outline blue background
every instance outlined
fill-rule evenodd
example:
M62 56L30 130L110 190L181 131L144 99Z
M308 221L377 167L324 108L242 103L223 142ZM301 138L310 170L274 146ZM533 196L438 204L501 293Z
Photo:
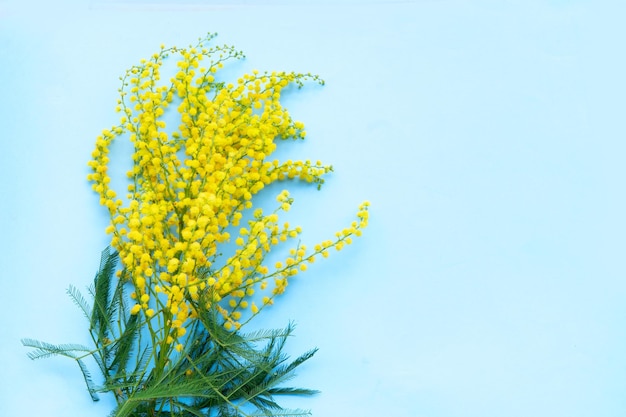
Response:
M57 343L88 341L83 318L64 292L70 283L82 289L92 280L105 238L106 216L86 181L87 163L96 135L114 123L118 81L125 69L158 50L160 44L186 46L208 32L218 31L218 42L236 45L248 58L227 68L235 76L253 69L310 71L322 75L328 84L286 94L284 104L308 127L307 141L283 144L280 157L320 159L336 167L322 191L293 185L296 204L290 214L304 229L303 240L311 244L328 237L349 222L359 203L367 198L372 204L370 228L355 244L293 281L284 298L257 320L258 326L279 327L294 319L298 326L288 348L294 355L317 345L319 353L301 370L294 384L322 390L317 397L284 401L285 405L312 409L315 416L474 417L614 417L626 415L626 293L624 254L626 233L624 187L626 67L624 52L626 6L617 0L464 0L191 1L187 2L86 0L43 2L0 0L0 285L0 379L0 416L106 416L113 406L111 397L92 404L77 366L62 358L31 362L19 338L30 337Z

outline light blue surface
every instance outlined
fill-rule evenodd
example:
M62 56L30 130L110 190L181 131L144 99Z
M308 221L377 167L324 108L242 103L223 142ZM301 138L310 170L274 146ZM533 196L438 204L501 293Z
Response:
M311 86L285 98L285 105L308 126L307 141L286 145L281 152L294 158L322 159L336 167L322 192L294 186L297 200L291 215L305 229L304 240L314 244L348 223L362 199L372 201L371 226L353 246L299 278L259 325L278 328L292 318L299 324L289 349L295 354L317 345L321 351L299 374L294 383L322 390L321 395L284 403L313 410L314 416L405 417L620 417L626 415L626 287L624 259L626 228L624 114L626 110L625 7L622 2L576 0L270 1L123 2L103 0L42 3L0 1L0 115L0 230L1 336L0 355L0 416L106 416L113 400L92 404L75 365L63 359L29 362L18 339L32 337L53 342L87 342L82 316L63 292L70 283L82 288L91 282L105 238L106 217L85 180L87 162L96 135L118 119L114 112L119 76L128 67L165 45L188 45L207 32L219 31L218 43L234 44L247 54L247 60L228 69L235 75L252 69L312 71L326 78L326 87Z

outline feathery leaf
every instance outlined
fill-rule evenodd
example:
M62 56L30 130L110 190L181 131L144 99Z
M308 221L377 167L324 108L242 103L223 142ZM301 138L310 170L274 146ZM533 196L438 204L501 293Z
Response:
M77 305L79 307L87 319L91 321L90 316L91 307L77 288L72 285L70 285L66 292L70 297L76 306Z
M69 357L76 360L77 355L73 352L91 352L91 349L83 345L77 344L64 344L56 345L32 339L22 339L21 342L26 347L30 347L36 349L27 354L30 359L39 359L57 355Z

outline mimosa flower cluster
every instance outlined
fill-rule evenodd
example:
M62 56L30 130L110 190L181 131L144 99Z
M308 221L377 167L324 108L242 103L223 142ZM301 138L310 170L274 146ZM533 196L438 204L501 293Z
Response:
M103 132L96 142L89 178L111 218L108 232L134 287L132 314L142 314L166 344L176 343L176 349L181 349L180 339L200 308L218 308L227 329L240 329L246 308L254 315L285 291L290 278L302 271L319 257L327 257L331 248L339 250L362 232L368 221L367 202L361 206L353 223L337 233L336 237L309 248L298 243L283 261L268 266L266 256L275 245L298 237L302 230L278 219L280 212L289 210L294 200L285 189L277 196L277 209L267 214L260 208L254 209L253 196L275 181L295 179L322 185L322 176L333 168L318 161L281 161L270 158L277 146L276 139L305 138L304 124L293 120L280 101L282 89L293 83L301 87L305 81L324 82L315 75L279 72L246 74L231 84L215 79L226 60L242 58L243 54L228 46L208 46L212 34L195 47L161 49L159 53L131 68L124 77L117 109L122 116L119 125ZM128 189L121 192L112 188L109 173L109 150L114 139L127 134L134 147ZM176 72L168 82L162 82L161 72L165 59L174 55L177 59ZM219 245L234 241L238 249L228 259L222 260ZM181 116L178 125L169 127L164 119L174 106ZM241 225L246 210L253 211L252 219ZM263 291L262 297L252 297L259 291Z
M368 224L368 202L361 203L354 220L332 237L309 247L301 242L301 228L280 219L295 203L288 191L267 186L276 182L303 181L321 187L332 167L319 161L279 160L271 156L280 140L305 138L304 124L294 120L280 102L282 92L290 85L303 86L305 82L324 83L317 75L288 72L252 72L230 82L217 78L226 61L243 58L243 54L230 46L211 46L213 33L189 48L166 47L128 70L122 79L116 111L120 114L120 123L102 132L93 151L88 178L111 219L106 229L112 240L102 254L100 266L90 290L92 306L74 286L67 292L87 318L93 347L76 344L57 345L25 338L32 360L61 354L77 361L93 400L99 392L114 393L117 405L111 417L193 417L305 416L307 411L282 409L273 398L278 395L311 395L317 391L283 386L297 367L313 356L315 348L288 363L282 348L294 328L243 333L242 327L285 292L290 280L317 260L350 244ZM115 140L131 142L130 169L121 179L111 172L111 150ZM93 358L103 377L102 384L95 383L84 359ZM272 192L270 208L253 197L263 191Z

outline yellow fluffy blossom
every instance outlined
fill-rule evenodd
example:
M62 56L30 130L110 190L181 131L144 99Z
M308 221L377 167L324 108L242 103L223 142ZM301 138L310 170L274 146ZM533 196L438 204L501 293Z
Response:
M98 136L89 166L92 170L88 177L112 220L106 229L134 288L137 303L131 309L132 315L141 313L164 342L182 350L179 340L200 308L217 307L226 328L239 329L243 309L253 316L284 292L292 276L307 269L317 256L327 257L329 248L341 249L368 224L368 203L359 208L356 221L331 240L315 245L312 251L299 244L283 261L266 262L267 255L275 245L300 237L301 229L279 221L279 214L290 209L294 201L286 190L277 195L275 210L266 212L254 205L254 196L270 184L283 180L295 179L322 186L323 178L333 168L318 161L282 161L272 158L278 139L301 139L305 137L304 124L294 120L280 102L281 92L291 84L302 86L305 81L324 82L315 75L281 72L244 74L236 82L228 83L217 78L219 70L227 60L243 58L243 54L228 46L209 46L212 34L194 48L165 48L127 71L123 78L117 110L122 118L120 124L104 131ZM123 180L111 176L109 153L113 140L129 140L133 146L132 167L126 174L127 183L114 190ZM162 74L167 58L177 61L172 74ZM255 289L262 291L269 285L274 287L254 303ZM221 246L232 241L236 244L229 253Z

